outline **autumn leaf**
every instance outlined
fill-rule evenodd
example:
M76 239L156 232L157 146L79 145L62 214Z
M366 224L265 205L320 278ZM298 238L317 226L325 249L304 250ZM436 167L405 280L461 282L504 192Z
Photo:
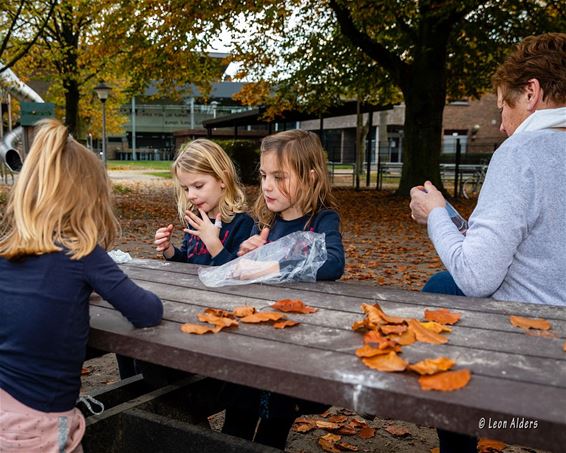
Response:
M81 370L81 376L87 376L91 374L91 369L87 367L82 367Z
M370 323L373 327L377 327L382 324L403 324L406 320L403 318L394 316L386 315L381 308L379 304L370 305L368 304L362 304L361 308L367 316Z
M399 335L403 333L407 330L407 326L405 325L383 325L379 327L379 330L385 335L395 334Z
M565 351L566 353L566 341L563 345L563 351Z
M430 310L425 308L424 316L426 320L436 322L440 324L448 324L450 325L454 324L460 320L462 314L455 313L443 308L444 309Z
M233 312L234 316L239 317L237 318L242 318L253 314L256 313L256 309L254 307L250 306L239 306L234 308Z
M451 328L446 325L433 321L428 321L430 322L420 322L420 325L426 329L436 333L448 332L449 334L452 330L452 328Z
M315 420L315 424L317 428L327 430L335 430L339 428L341 426L337 423L336 423L324 420Z
M301 424L295 424L293 427L293 431L300 433L305 433L310 431L316 428L317 427L313 424L299 423Z
M393 424L389 424L391 425L388 425L384 428L387 432L396 437L406 437L411 435L410 431L408 430L404 427L397 425Z
M358 434L359 437L363 439L367 439L372 438L375 436L375 429L370 427L366 425L366 426L362 428Z
M336 443L336 445L340 450L345 451L355 451L353 452L359 451L359 447L348 442L341 440Z
M225 317L220 317L210 313L198 313L197 318L202 322L206 322L217 326L223 328L233 327L238 326L239 322L234 319Z
M362 358L366 358L373 357L379 355L387 354L392 351L391 348L376 348L367 344L356 350L356 356ZM399 352L401 348L397 347L394 351Z
M292 320L285 320L277 322L276 322L272 325L276 328L279 329L283 329L289 327L293 327L299 325L300 323L296 321Z
M399 336L390 335L389 338L390 340L395 342L402 346L413 344L416 340L415 333L411 330L409 329L401 335Z
M510 316L509 318L512 325L518 327L525 329L530 329L547 330L551 329L551 325L549 321L543 319L533 318L528 318L517 316Z
M412 319L409 322L409 327L413 332L417 341L433 344L442 344L447 343L448 339L442 335L433 332L428 330L421 326L420 322L416 320Z
M304 314L313 313L319 310L318 309L305 305L301 300L281 299L271 306L273 309L284 312L300 313Z
M204 325L198 324L185 323L181 327L181 331L185 333L191 334L195 334L200 335L210 333L218 333L222 328L218 326L212 327Z
M408 364L405 360L401 359L395 352L391 352L385 355L380 355L369 358L363 358L362 360L365 365L370 368L375 369L379 371L386 372L395 372L404 371Z
M334 441L330 439L325 436L322 436L318 439L318 443L321 448L325 451L331 453L340 453L340 452L335 445L335 441Z
M479 439L477 447L478 453L495 453L502 452L506 447L506 443L496 440L484 438Z
M357 429L355 425L350 422L349 423L342 425L336 432L341 435L353 435L357 433Z
M346 422L348 419L348 417L344 415L333 415L328 418L328 421L335 423L339 423L338 424Z
M235 315L231 312L225 310L214 308L206 308L203 312L209 314L222 318L233 318Z
M463 370L441 372L430 376L419 376L419 383L422 390L452 391L460 389L467 385L471 378L471 372L467 369L461 369Z
M281 313L273 312L259 312L261 313L256 313L245 317L240 319L241 322L246 323L258 323L278 321L286 318L286 316Z
M430 375L435 374L442 371L446 371L453 367L455 363L454 361L448 358L444 357L440 357L435 359L426 359L416 363L408 365L408 369L422 375Z

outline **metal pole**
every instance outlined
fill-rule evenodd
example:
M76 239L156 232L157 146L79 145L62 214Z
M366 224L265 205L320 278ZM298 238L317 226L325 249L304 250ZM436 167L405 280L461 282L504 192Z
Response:
M367 164L366 187L370 187L371 165L371 161L372 151L371 146L372 136L371 131L372 133L373 111L370 110L368 114L368 120L369 126L367 136L367 150L366 154Z
M193 129L194 129L195 125L195 102L194 97L191 97L190 100L190 128Z
M101 99L102 105L102 147L103 161L105 168L107 165L107 156L106 135L106 116L105 99Z
M136 151L136 105L135 96L132 96L132 110L131 114L132 120L132 160L136 161L137 160Z
M454 197L458 199L459 192L458 188L459 180L459 170L461 154L461 147L460 138L456 138L456 148L455 165L454 186Z

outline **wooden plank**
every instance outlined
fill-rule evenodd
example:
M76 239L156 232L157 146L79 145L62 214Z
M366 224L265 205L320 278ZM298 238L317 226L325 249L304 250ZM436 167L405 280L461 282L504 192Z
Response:
M414 376L377 373L364 367L356 357L341 353L323 352L299 345L286 344L283 349L276 342L263 339L242 337L236 342L217 342L205 337L185 336L186 350L177 346L180 334L177 323L165 322L158 328L134 330L117 312L93 306L91 346L128 354L135 357L217 378L354 409L360 411L477 434L479 417L499 419L514 417L528 417L539 421L539 430L517 430L501 433L501 437L520 443L545 448L562 445L556 442L566 442L566 431L560 428L566 424L566 393L563 389L479 376L474 376L468 388L451 393L421 392ZM263 352L259 361L257 351Z

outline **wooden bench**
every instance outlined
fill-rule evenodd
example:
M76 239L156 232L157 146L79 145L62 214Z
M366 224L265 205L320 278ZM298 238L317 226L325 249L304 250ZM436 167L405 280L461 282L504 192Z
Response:
M105 302L93 295L91 302L91 346L189 372L377 415L505 441L511 443L558 451L566 445L566 351L562 350L566 335L566 308L451 296L424 294L387 288L339 282L298 283L275 286L260 284L209 289L203 286L197 276L197 266L156 260L135 260L121 267L137 283L159 295L165 303L165 318L158 327L137 330ZM360 304L377 302L390 314L421 319L425 308L449 308L463 315L444 345L414 344L403 348L402 357L411 362L443 355L456 360L458 368L469 368L473 374L468 386L456 392L434 392L421 390L415 376L409 373L383 373L368 369L354 353L362 344L362 337L351 329L352 322L362 319ZM196 314L208 307L228 309L243 305L251 305L265 312L275 300L283 298L299 299L320 310L313 314L289 316L303 323L291 329L277 330L267 326L241 324L238 328L213 335L186 335L179 328L184 322L196 322ZM509 314L550 320L556 338L529 336L509 323Z

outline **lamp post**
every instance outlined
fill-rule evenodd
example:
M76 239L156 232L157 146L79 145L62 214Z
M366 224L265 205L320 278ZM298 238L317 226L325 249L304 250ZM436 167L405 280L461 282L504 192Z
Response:
M106 143L107 139L106 134L106 112L105 103L109 96L110 92L112 88L106 84L101 80L94 90L102 104L102 148L103 160L105 167L107 162L107 150Z

